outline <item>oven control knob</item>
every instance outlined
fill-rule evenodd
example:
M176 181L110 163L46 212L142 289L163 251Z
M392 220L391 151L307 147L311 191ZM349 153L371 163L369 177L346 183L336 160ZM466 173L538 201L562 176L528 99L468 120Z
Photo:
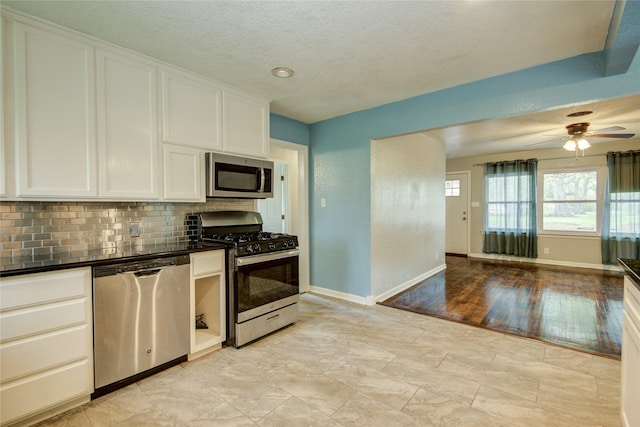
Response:
M251 245L247 245L249 246L245 246L247 247L245 248L247 253L253 253L253 247Z
M291 241L288 241L288 246L292 248L295 247L295 242L293 240L289 240Z
M261 251L261 247L260 244L256 243L255 245L254 243L253 249L254 247L254 252L259 252Z
M271 242L268 243L268 248L271 250L275 250L276 248L276 247L275 243Z

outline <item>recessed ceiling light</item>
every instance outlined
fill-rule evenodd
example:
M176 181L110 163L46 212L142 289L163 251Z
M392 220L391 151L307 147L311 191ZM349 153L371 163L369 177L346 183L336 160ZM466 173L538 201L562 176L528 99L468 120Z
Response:
M280 78L289 78L293 76L294 75L294 71L289 68L283 67L278 67L276 68L275 68L271 71L273 76Z

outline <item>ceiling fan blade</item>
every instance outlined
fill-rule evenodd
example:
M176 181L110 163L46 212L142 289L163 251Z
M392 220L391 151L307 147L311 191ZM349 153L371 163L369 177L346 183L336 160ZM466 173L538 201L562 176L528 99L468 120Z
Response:
M593 134L587 137L591 137L610 138L630 138L634 136L636 134L630 133L626 133L628 134Z
M538 145L554 143L558 143L559 142L558 139L551 139L553 140L548 140L525 145L526 147L530 147Z
M597 132L600 133L605 132L612 132L619 131L627 129L626 128L619 126L618 126L607 127L609 128L597 129L599 130L593 132Z

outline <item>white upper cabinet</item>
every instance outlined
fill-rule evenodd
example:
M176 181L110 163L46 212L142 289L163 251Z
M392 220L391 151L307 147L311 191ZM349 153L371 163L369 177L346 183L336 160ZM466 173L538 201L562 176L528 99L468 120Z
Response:
M162 74L162 116L163 142L200 148L210 151L220 151L222 147L222 127L221 123L222 89L204 80L169 72L165 70Z
M225 90L223 94L223 151L229 153L264 158L268 157L269 127L269 105L267 101L249 96L235 91Z
M94 49L90 46L59 35L14 22L14 66L16 118L15 138L17 154L17 197L93 197L97 195L96 153L94 108L95 96Z
M107 52L97 51L97 103L100 189L99 194L101 198L147 200L159 198L159 164L157 126L156 67L152 64Z
M163 163L164 185L164 200L168 201L187 202L203 202L206 200L204 188L205 177L203 164L204 162L204 155L202 150L189 147L180 146L169 144L163 144Z
M2 80L0 114L0 198L34 200L141 200L205 201L204 187L193 175L204 173L200 161L202 152L211 151L260 158L269 157L269 102L148 57L35 20L21 13L2 9L2 56L0 64ZM199 151L178 151L177 146Z
M4 58L5 52L4 43L0 41L0 197L7 195L6 181L5 152L5 121L4 104L6 101L4 86L4 66L5 62ZM4 39L5 37L3 31L3 21L1 16L0 19L0 39Z

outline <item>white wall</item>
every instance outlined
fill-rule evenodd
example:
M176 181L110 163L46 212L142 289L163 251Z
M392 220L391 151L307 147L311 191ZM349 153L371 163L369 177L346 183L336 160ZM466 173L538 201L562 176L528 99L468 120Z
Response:
M527 151L472 157L448 159L446 163L447 171L471 170L470 188L471 202L478 202L478 207L471 207L469 218L470 222L470 254L482 256L483 226L483 202L484 198L483 175L483 166L475 166L487 162L521 159L536 158L540 159L538 165L539 171L545 168L567 168L573 165L581 166L606 165L606 151L626 151L640 148L640 139L635 138L630 140L597 144L585 151L585 157L578 157L560 148ZM598 268L602 267L599 237L585 237L561 235L540 235L538 242L538 262L553 264ZM550 249L548 254L543 253L544 248Z
M445 155L444 144L433 140L421 133L371 141L371 289L374 299L380 300L379 296L388 297L438 271L444 267L445 217L444 183L445 177Z

